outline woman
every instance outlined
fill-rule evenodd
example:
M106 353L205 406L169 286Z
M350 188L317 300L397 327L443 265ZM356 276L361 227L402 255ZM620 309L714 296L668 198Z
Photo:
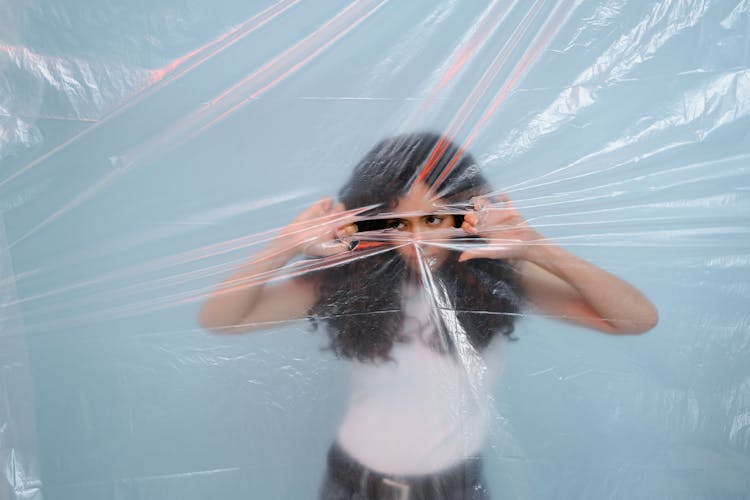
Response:
M200 325L217 332L253 331L279 322L307 317L326 326L334 353L352 361L352 390L349 407L328 456L328 469L320 498L489 499L482 475L479 455L488 430L492 386L499 372L499 346L503 337L510 337L523 305L592 329L615 334L644 333L658 322L653 305L631 285L546 240L527 223L506 196L489 198L490 188L470 156L439 135L426 133L399 136L380 142L362 159L340 192L337 206L327 197L301 213L268 246L221 285L208 299L200 312ZM303 261L314 271L270 285L263 282L293 259L302 254L319 259Z

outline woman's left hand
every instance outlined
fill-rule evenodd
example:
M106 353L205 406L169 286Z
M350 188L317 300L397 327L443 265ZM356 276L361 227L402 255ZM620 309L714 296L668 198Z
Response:
M605 332L619 334L643 333L654 327L658 321L658 312L651 302L639 291L628 283L545 239L529 225L507 196L501 195L495 199L477 198L473 200L474 209L465 215L461 229L484 240L464 251L459 257L459 262L476 258L522 260L517 267L523 294L527 302L548 316L562 318L577 324Z
M542 242L544 238L532 228L514 206L510 198L506 195L500 195L492 200L485 197L476 197L472 199L473 207L464 217L464 221L461 227L466 233L481 237L485 242L461 253L458 260L463 261L477 258L494 259L525 259L531 247Z

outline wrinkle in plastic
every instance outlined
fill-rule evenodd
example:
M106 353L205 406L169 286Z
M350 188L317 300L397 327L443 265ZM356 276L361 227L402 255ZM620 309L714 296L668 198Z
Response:
M565 0L459 2L329 1L282 0L256 3L220 2L212 6L172 1L112 5L87 2L4 4L0 10L0 171L2 273L0 450L1 498L309 498L319 490L328 447L344 433L352 450L365 449L351 398L386 371L405 377L411 355L437 360L425 371L384 392L394 408L375 408L365 415L401 415L371 434L401 436L422 446L435 436L408 419L423 414L457 425L413 470L461 455L445 443L482 448L485 480L494 498L741 498L750 490L750 345L748 338L748 117L750 90L747 1L684 1L641 2ZM499 220L514 214L545 238L523 246L564 248L634 285L657 306L660 322L648 335L622 337L587 331L575 317L522 305L516 310L456 307L457 296L479 285L518 305L525 298L484 273L470 286L447 278L445 262L466 253L475 262L509 255L517 245L504 222L484 225L481 237L454 226L419 234L393 224L434 216ZM387 200L320 213L301 222L294 219L325 195L334 198L364 155L382 140L428 130L440 137L404 186L429 184L431 210L404 211ZM370 266L359 296L333 295L313 334L308 319L274 314L235 318L235 330L257 330L245 335L208 336L195 322L206 300L299 283ZM327 351L335 318L401 316L409 298L403 276L413 276L428 334L394 343L395 362L367 363ZM476 344L468 318L513 316L517 340ZM479 193L448 199L462 161L472 157L487 182ZM387 274L396 306L378 309L370 283ZM372 463L397 463L375 445ZM609 325L632 325L638 318L608 317ZM375 378L358 383L357 369ZM512 266L522 282L524 266Z

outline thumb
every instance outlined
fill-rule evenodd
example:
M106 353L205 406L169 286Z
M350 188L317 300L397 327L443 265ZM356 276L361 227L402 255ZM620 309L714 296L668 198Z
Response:
M318 244L316 249L319 256L326 257L335 255L349 251L349 243L344 242L339 240L335 240Z
M480 257L477 252L476 250L466 250L460 254L459 259L458 257L458 262L462 262L466 261Z
M461 262L473 259L495 259L508 257L512 254L513 248L503 245L493 245L491 246L485 246L464 251L459 257L458 261Z

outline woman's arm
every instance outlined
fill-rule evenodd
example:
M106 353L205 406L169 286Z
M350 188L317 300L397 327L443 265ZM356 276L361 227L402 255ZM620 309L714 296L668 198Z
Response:
M301 213L264 249L243 265L229 278L224 281L207 298L200 310L198 321L202 327L216 333L236 333L263 329L280 322L304 318L317 299L314 280L297 278L271 285L266 283L277 271L298 255L302 253L318 256L334 255L347 250L349 246L336 239L343 229L336 230L351 218L342 212L343 206L332 207L332 200L324 198ZM343 228L344 233L350 234L356 231L356 226L348 225Z
M271 273L281 268L297 254L295 250L276 241L247 262L233 275L218 286L207 298L200 310L198 321L202 327L215 333L242 333L264 328L272 323L302 318L313 304L315 299L314 287L312 282L295 279L272 285L263 283L258 277Z
M604 332L616 334L640 334L652 329L658 323L658 314L652 303L640 292L630 284L552 243L539 242L529 248L520 264L521 284L529 303L542 312L561 319Z
M513 206L509 198L504 196L499 198L504 204L504 208L489 208L487 200L479 199L475 202L475 210L466 215L463 229L468 233L481 236L489 243L481 248L468 250L461 255L460 260L475 258L503 258L516 260L521 274L521 284L528 301L542 312L587 327L612 334L632 334L645 333L658 323L658 314L652 303L640 292L630 284L545 239L528 224Z

